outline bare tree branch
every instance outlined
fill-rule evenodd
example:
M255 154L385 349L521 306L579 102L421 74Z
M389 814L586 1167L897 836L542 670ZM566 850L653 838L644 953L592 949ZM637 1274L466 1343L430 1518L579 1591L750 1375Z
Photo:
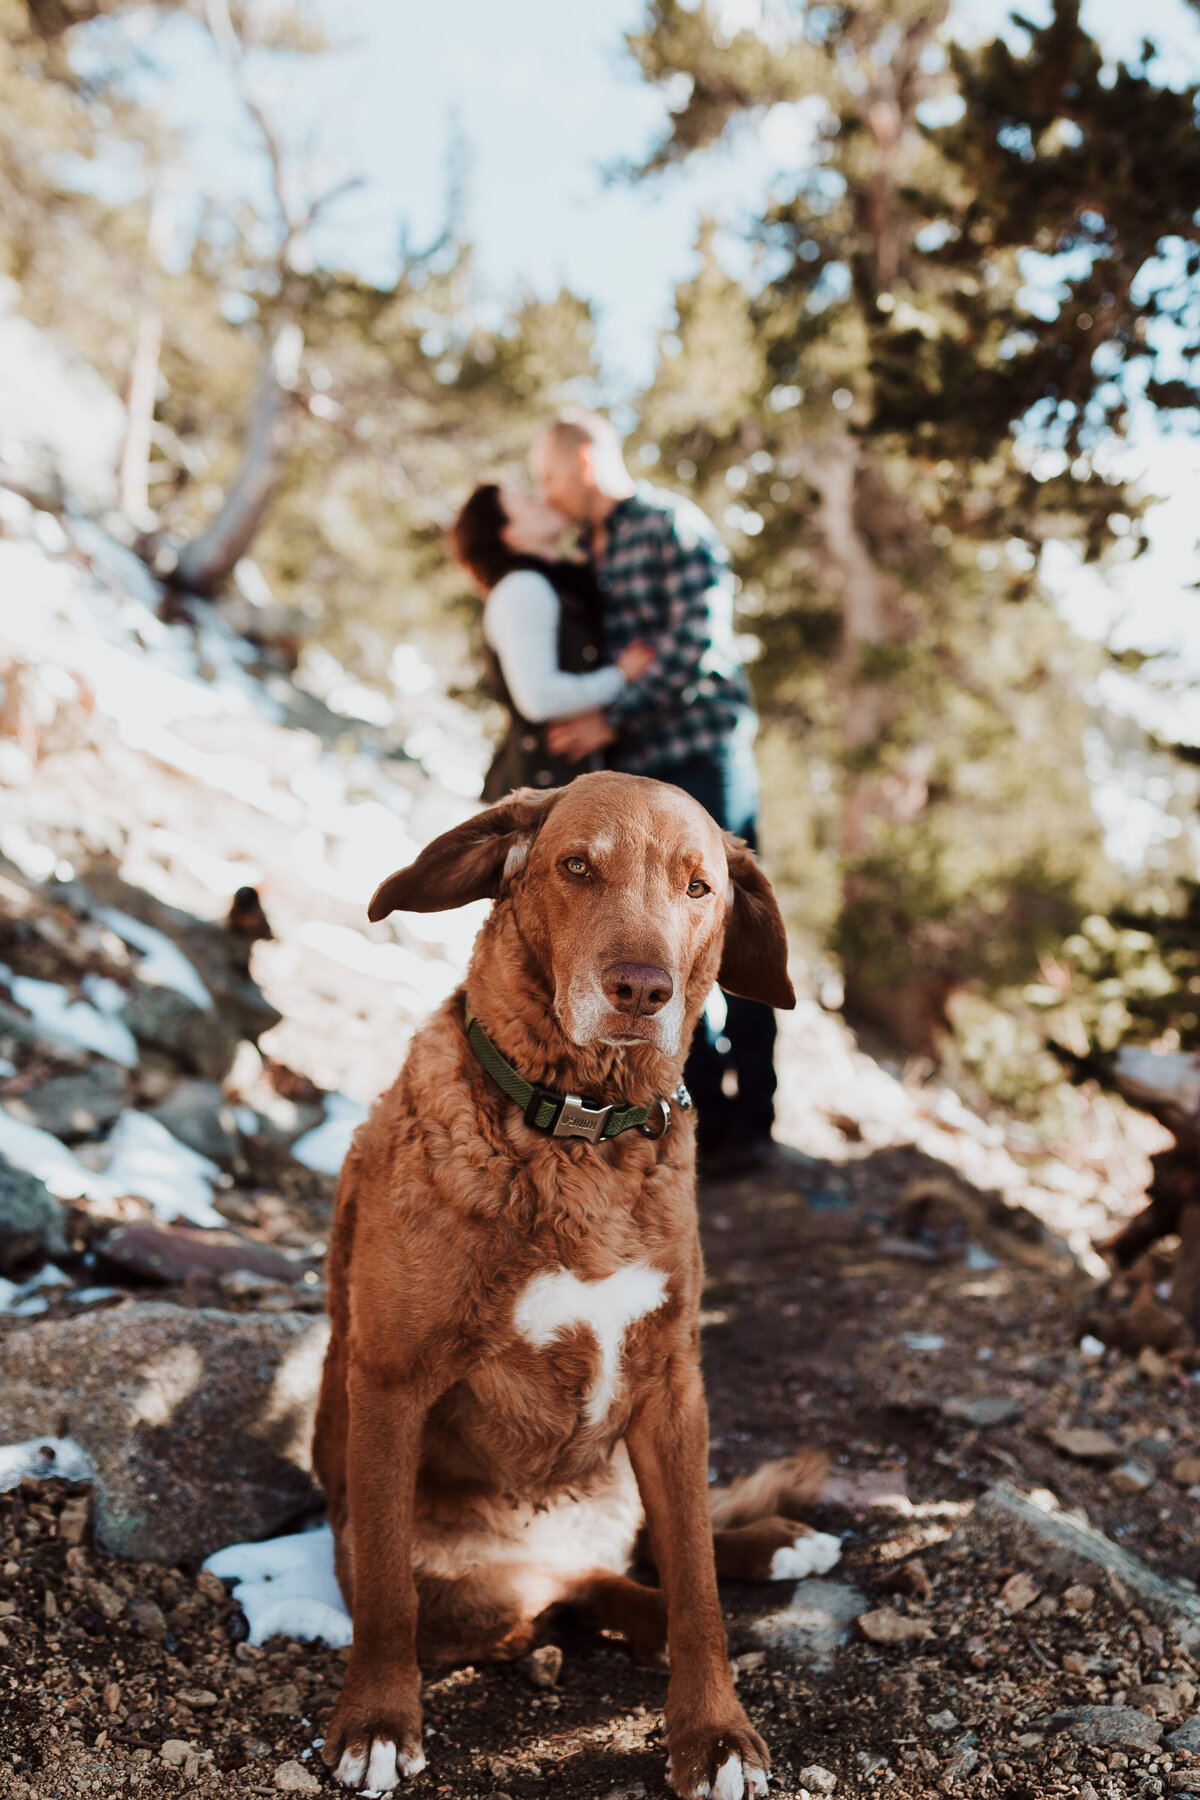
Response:
M269 507L281 479L292 437L290 417L303 342L299 327L287 321L276 330L260 368L241 468L212 524L180 552L171 579L187 591L204 595L211 594L246 552Z
M231 14L229 0L204 0L204 20L247 114L258 131L267 158L281 231L272 262L282 286L267 344L260 364L241 466L215 518L201 534L179 551L169 575L178 586L203 596L213 593L248 549L280 485L291 444L304 339L298 322L304 269L299 252L314 222L334 201L359 184L357 178L343 180L301 205L289 180L289 156L282 137L253 90L246 64L246 46Z

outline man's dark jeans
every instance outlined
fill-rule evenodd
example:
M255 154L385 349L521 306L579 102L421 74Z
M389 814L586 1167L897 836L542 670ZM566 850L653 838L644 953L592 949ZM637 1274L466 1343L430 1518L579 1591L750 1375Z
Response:
M703 1151L731 1138L739 1142L770 1137L774 1118L776 1022L772 1008L731 994L724 997L728 1014L722 1028L714 1029L706 1016L700 1019L685 1071L685 1080L697 1107L699 1143ZM660 778L682 788L707 809L718 824L757 848L758 778L750 742L736 738L716 754L693 757L662 770ZM736 1076L736 1094L725 1094L723 1081L731 1070Z

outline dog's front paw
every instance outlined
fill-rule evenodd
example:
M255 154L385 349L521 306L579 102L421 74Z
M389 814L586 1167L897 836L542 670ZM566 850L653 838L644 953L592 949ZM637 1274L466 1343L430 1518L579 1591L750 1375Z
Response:
M396 1700L372 1700L344 1690L328 1729L321 1755L340 1783L363 1793L376 1794L392 1792L403 1778L419 1774L426 1766L422 1745L419 1701L408 1707Z
M344 1785L366 1794L382 1794L394 1790L402 1779L420 1773L426 1766L425 1756L419 1745L413 1749L400 1748L390 1737L376 1734L367 1738L362 1744L347 1744L334 1767L335 1778Z
M684 1728L667 1732L670 1755L667 1780L681 1800L739 1800L766 1795L770 1760L766 1745L739 1710L724 1727Z

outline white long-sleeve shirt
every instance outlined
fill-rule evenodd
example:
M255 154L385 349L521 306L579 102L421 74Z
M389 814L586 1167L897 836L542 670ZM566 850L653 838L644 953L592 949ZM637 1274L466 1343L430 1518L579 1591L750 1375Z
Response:
M498 657L508 690L519 713L533 724L609 705L625 687L625 679L614 665L582 673L566 673L558 667L558 636L561 613L559 598L550 582L536 570L516 570L503 577L489 593L484 607L483 630L485 639Z

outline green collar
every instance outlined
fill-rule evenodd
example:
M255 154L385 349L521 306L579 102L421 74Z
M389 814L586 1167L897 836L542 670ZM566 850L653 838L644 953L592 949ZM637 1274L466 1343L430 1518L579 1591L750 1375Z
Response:
M581 1138L595 1144L636 1128L655 1140L664 1136L671 1122L671 1102L663 1098L645 1106L625 1106L564 1094L528 1082L493 1044L472 1012L468 1000L464 1011L469 1044L486 1071L523 1112L525 1124L547 1135L563 1138ZM691 1109L692 1099L681 1081L670 1098L683 1110Z

